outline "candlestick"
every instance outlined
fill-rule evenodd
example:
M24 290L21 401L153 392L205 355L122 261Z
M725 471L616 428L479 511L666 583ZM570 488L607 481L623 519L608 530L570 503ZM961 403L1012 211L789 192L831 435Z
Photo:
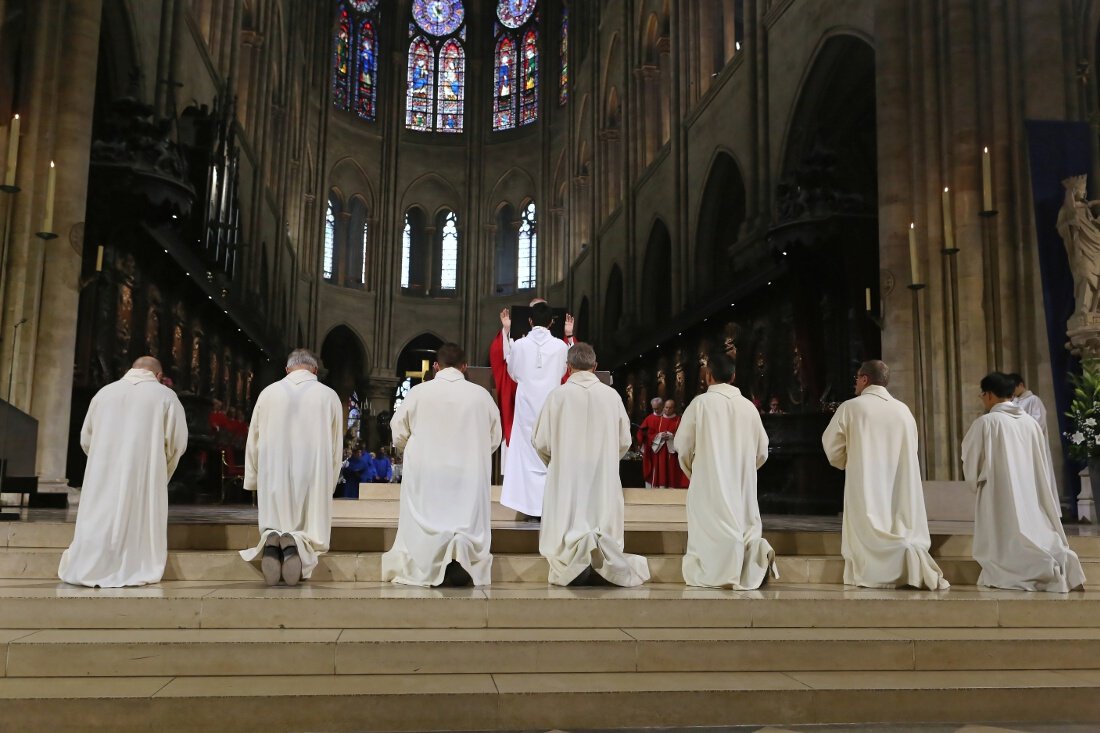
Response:
M5 175L3 186L5 190L12 192L16 190L15 182L17 167L20 131L20 119L17 113L13 118L9 130L9 136Z
M102 271L104 252L104 248L101 244L97 248L97 255L96 259L95 270L97 273Z
M953 208L949 188L945 186L942 196L944 247L944 251L956 251L953 227Z
M915 231L915 223L911 222L909 233L909 246L911 265L911 282L915 284L921 282L920 277L920 273L916 234Z
M865 308L867 312L871 312L872 308L871 292L871 288L865 288Z
M56 233L53 232L54 204L56 181L56 168L55 163L51 160L47 183L46 203L45 212L43 217L41 229L37 234L40 238L47 239L52 239L56 237Z
M983 211L993 211L993 196L991 170L991 160L988 147L983 147L982 164L983 206Z

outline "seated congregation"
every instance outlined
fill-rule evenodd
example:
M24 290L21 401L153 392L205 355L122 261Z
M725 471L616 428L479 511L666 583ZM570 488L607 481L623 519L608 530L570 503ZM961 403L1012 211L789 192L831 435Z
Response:
M437 349L433 379L413 387L391 420L394 445L404 462L398 527L393 546L382 558L382 579L412 586L483 586L491 584L491 458L503 440L499 408L487 391L465 379L467 360L461 347L451 342ZM58 575L65 583L115 588L160 582L167 559L167 483L186 444L187 428L178 398L163 384L160 363L142 356L122 379L104 388L93 399L80 437L89 462L72 544L62 557ZM624 496L617 465L631 445L630 423L619 394L596 378L596 353L588 343L575 343L566 351L566 381L546 394L529 438L543 470L539 546L552 584L638 586L651 578L646 557L625 553ZM950 586L932 556L918 459L916 423L907 405L891 397L887 364L867 361L857 371L854 398L839 406L821 440L830 464L846 472L842 534L845 584L873 588L907 587L943 590ZM256 404L246 444L245 486L258 493L259 544L240 553L244 561L259 561L266 583L292 585L309 578L329 545L332 491L342 464L342 407L336 393L318 381L316 356L300 348L287 358L286 377L263 390ZM765 538L757 498L757 471L768 458L768 437L756 407L736 388L734 362L721 350L709 356L705 392L687 405L671 443L687 485L687 549L681 565L685 584L749 591L777 576L774 550ZM962 445L965 478L977 495L973 553L981 568L979 586L1065 593L1084 586L1083 570L1062 529L1052 466L1039 423L1012 400L1018 380L995 372L980 381L985 414L973 423Z

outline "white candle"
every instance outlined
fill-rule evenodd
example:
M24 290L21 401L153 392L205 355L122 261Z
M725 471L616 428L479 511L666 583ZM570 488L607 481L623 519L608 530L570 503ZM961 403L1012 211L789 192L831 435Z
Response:
M104 248L101 244L97 248L97 253L95 269L96 272L101 272L102 270L104 252Z
M991 173L991 160L988 147L983 147L982 164L983 205L983 211L993 211L993 195Z
M911 265L911 282L914 284L920 284L918 255L917 246L917 241L915 231L915 223L911 223L909 233L909 245Z
M17 113L13 118L9 130L9 136L4 185L9 186L14 186L16 174L20 132L20 119Z
M867 312L871 312L872 308L871 292L871 288L865 288L865 307Z
M942 198L943 222L944 249L955 249L955 243L953 229L953 214L952 201L948 187L944 187Z
M54 203L56 180L56 168L54 162L51 161L48 175L45 212L43 218L41 231L44 233L53 233Z

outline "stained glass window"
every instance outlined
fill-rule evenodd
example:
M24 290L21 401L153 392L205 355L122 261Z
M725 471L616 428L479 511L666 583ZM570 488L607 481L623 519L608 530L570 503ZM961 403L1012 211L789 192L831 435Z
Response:
M378 54L378 12L379 0L346 0L350 3L351 11L343 1L338 4L333 56L333 103L336 108L346 111L354 110L359 118L368 121L375 121L377 112Z
M457 39L451 39L444 44L440 53L440 70L437 91L437 115L436 126L437 130L448 132L461 132L463 128L463 112L465 59L463 47Z
M412 11L414 23L410 23L409 30L412 39L409 50L407 88L406 127L413 130L458 133L463 131L465 87L465 53L463 43L466 37L463 0L414 0Z
M334 276L335 254L334 250L335 236L335 215L332 201L330 200L327 205L324 241L323 260L323 278L327 280L332 280Z
M464 21L464 6L462 0L414 0L412 11L414 19L423 30L437 37L449 36L459 30Z
M559 104L564 105L568 102L569 88L568 45L568 34L569 30L568 19L568 6L562 7L562 16L560 34L559 59Z
M514 107L515 85L515 45L511 37L506 35L498 41L495 54L493 129L498 130L510 129L515 126Z
M366 285L367 281L368 242L368 223L365 218L362 225L362 231L361 254L362 259L361 268L361 284Z
M505 130L536 121L538 114L538 90L539 78L537 0L498 0L497 15L500 22L494 25L496 41L494 59L493 94L493 130Z
M518 289L532 289L536 287L537 269L537 224L535 203L531 201L526 207L521 218L518 241Z
M458 241L457 218L455 212L447 212L444 218L444 224L442 229L441 250L441 265L440 286L441 290L455 290L457 286L458 252Z
M362 21L359 26L358 43L359 49L357 63L358 68L356 92L356 111L359 117L369 121L374 121L376 113L377 52L377 44L374 23L368 19Z
M347 110L349 102L349 86L351 61L350 56L350 21L346 7L342 3L338 5L337 18L333 56L333 103L337 108Z
M537 31L531 27L525 34L523 44L522 71L522 82L520 105L520 124L524 125L536 121L538 113L538 60Z
M410 280L410 273L412 242L412 229L410 219L406 212L403 233L402 255L401 276L400 284L402 288L408 288Z
M530 18L536 8L537 0L499 0L497 11L497 16L501 23L508 28L517 29L523 26Z
M421 36L411 41L409 53L407 87L407 107L406 124L409 129L427 131L432 130L432 119L434 103L434 67L435 57L434 52L427 39Z

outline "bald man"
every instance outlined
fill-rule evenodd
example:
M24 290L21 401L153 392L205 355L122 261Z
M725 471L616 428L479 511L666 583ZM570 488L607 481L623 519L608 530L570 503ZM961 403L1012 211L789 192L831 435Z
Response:
M184 410L174 392L160 383L164 376L158 359L147 356L137 359L123 378L102 388L92 400L80 435L81 447L88 456L73 541L62 557L58 572L61 581L97 588L131 586L160 582L167 560L167 484L187 446L188 433Z

